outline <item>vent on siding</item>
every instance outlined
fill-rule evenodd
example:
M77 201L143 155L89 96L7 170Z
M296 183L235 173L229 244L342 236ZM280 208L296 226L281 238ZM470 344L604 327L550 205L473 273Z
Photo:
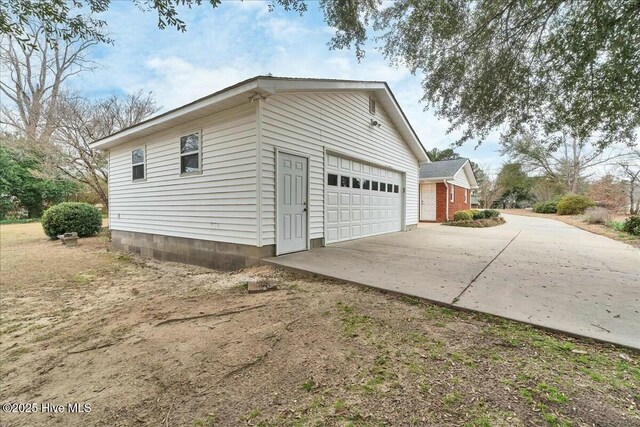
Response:
M371 96L369 98L369 111L371 114L375 114L376 110L376 103L375 99Z

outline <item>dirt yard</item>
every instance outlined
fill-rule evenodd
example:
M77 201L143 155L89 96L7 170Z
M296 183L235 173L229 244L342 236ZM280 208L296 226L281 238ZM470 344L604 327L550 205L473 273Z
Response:
M582 221L579 215L567 215L547 214L537 213L527 209L505 209L500 211L507 214L521 215L526 216L547 218L557 220L584 230L600 235L640 248L640 238L627 233L619 232L602 224L588 224ZM619 215L613 218L619 221L623 221L629 216Z
M45 238L38 223L1 226L1 403L35 403L36 413L2 413L0 423L4 426L168 426L297 425L345 426L418 425L443 426L640 426L640 354L627 349L560 336L489 316L454 311L410 298L263 267L230 273L155 261L110 251L107 237L81 239L79 247L67 248ZM90 413L42 413L41 403L64 405L71 403L90 404ZM246 281L257 278L274 281L279 289L260 294L246 294Z

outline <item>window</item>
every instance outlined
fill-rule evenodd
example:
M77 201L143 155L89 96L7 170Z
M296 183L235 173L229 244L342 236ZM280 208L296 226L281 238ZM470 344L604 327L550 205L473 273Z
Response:
M363 189L365 190L369 190L370 188L370 181L368 180L363 180Z
M454 202L455 196L455 189L454 185L450 185L450 202Z
M376 181L372 181L372 190L374 191L378 191L378 182Z
M337 186L338 184L338 176L335 174L328 174L327 183L330 186Z
M346 176L341 176L341 187L350 187L350 177Z
M386 192L386 184L381 182L380 185L380 191L382 192Z
M375 114L376 110L376 104L375 100L373 96L370 96L369 99L369 111L371 114Z
M468 203L468 198L467 191L465 188L464 193L464 203Z
M201 157L201 150L200 137L199 133L193 133L180 137L181 174L197 173L201 171L201 167L200 163Z
M399 193L399 187L398 185L394 185L394 187L393 192L395 193Z
M356 189L360 189L361 187L361 179L359 178L354 178L356 177L352 178L352 188Z
M140 148L132 151L132 181L141 180L145 180L145 148Z

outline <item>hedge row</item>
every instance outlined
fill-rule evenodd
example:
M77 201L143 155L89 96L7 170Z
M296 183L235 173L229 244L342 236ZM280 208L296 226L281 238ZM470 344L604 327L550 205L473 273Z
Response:
M454 213L453 220L456 221L475 220L489 218L496 218L500 216L500 212L496 210L487 209L489 210L466 210L458 211Z
M462 227L479 228L483 228L496 226L505 223L504 218L500 217L490 217L492 218L487 218L466 220L452 221L445 223L445 225Z
M561 197L557 197L545 202L536 203L533 208L533 211L539 213L556 213L560 215L572 215L584 213L586 209L595 205L592 200L585 196L573 194L569 193Z

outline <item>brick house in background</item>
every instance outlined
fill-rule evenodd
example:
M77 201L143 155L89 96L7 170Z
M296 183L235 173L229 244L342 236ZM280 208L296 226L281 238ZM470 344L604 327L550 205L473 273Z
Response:
M461 158L460 159L440 161L421 165L419 172L420 190L420 221L427 222L445 222L452 219L455 211L471 209L471 192L478 187L469 159Z

